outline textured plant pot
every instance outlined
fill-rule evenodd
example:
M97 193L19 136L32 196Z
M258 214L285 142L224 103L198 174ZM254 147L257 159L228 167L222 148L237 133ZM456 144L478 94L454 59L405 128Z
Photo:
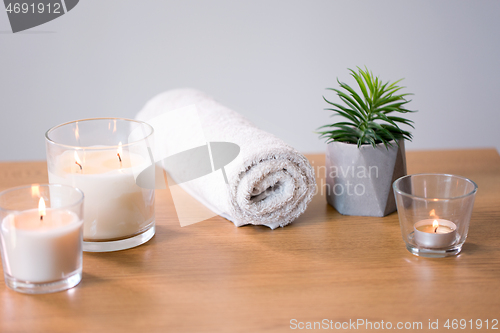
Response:
M378 144L375 148L370 145L363 145L358 148L356 144L351 144L339 142L332 142L327 145L326 160L326 194L328 203L334 207L338 212L344 215L371 216L383 217L397 210L392 188L392 182L406 174L406 164L404 140L400 140L399 147L395 143L387 149L383 144Z

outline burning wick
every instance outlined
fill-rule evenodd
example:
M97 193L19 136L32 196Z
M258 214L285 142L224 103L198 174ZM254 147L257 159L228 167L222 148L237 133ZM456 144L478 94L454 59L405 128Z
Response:
M41 197L39 201L39 203L38 208L40 217L40 221L43 221L43 216L47 215L46 214L46 208L44 199Z
M123 143L119 142L119 146L117 150L117 155L120 163L120 167L122 167L122 160L120 154L121 152L122 154L122 144Z
M82 166L80 162L80 160L76 151L74 151L75 164L77 164L79 166L80 170L81 172L82 170Z
M434 233L437 233L437 229L439 228L439 225L436 219L435 221L434 219L433 223Z

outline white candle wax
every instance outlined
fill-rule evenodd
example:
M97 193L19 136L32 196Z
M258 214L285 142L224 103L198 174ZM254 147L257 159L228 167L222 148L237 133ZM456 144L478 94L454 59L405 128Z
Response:
M414 224L414 238L417 245L428 248L444 248L453 244L456 240L457 231L456 230L456 226L453 222L443 219L425 219Z
M49 172L49 182L69 185L79 188L85 194L84 217L84 241L112 240L124 238L137 234L154 220L154 191L141 189L135 182L134 173L144 169L148 162L140 155L124 151L120 153L121 163L116 151L106 150L88 150L75 156L75 151L66 151L56 159L54 172Z
M54 209L49 208L41 221L38 208L8 215L1 222L1 234L5 260L9 262L4 268L9 275L19 280L36 283L49 282L63 279L81 267L82 227L83 221L79 221L77 215L71 211Z

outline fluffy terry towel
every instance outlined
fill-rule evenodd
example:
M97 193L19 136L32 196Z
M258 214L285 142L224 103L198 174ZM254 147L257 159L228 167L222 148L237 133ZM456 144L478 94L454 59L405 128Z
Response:
M202 92L190 89L176 89L161 94L151 99L138 114L136 119L151 123L155 129L155 141L156 151L169 149L168 155L198 146L220 142L232 142L240 147L239 155L231 162L224 167L226 175L216 170L213 174L219 175L202 177L181 184L182 188L214 212L230 220L237 226L249 224L265 225L273 229L287 225L304 212L314 193L316 184L313 170L307 158L278 138L257 128L241 115L220 104ZM194 107L197 115L195 118L183 117L183 111L186 115ZM169 121L161 123L153 121L168 113ZM199 140L200 135L204 138Z

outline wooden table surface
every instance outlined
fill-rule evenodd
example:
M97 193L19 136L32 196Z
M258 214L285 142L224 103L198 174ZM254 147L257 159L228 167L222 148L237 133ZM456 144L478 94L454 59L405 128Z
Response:
M67 291L43 295L24 295L8 289L0 276L0 332L277 332L300 331L299 325L326 320L331 324L361 320L388 324L423 322L423 331L428 331L429 322L439 321L439 331L455 331L442 328L447 319L472 320L474 329L459 330L464 332L492 331L493 319L500 319L500 157L495 149L407 152L408 173L436 172L462 175L475 181L479 187L467 241L460 256L438 259L416 257L407 251L401 236L397 213L381 218L342 216L327 204L324 196L316 195L305 213L291 225L273 231L266 227L247 226L239 228L219 216L184 228L179 225L168 190L157 190L156 211L157 234L150 242L137 248L111 253L84 253L83 281L75 288ZM17 163L0 163L0 190L14 186L47 181L45 162L21 162ZM324 155L308 155L315 168L324 164ZM482 330L475 330L477 319L483 320ZM324 184L324 174L319 174L318 184ZM358 331L365 331L366 326L360 326Z

